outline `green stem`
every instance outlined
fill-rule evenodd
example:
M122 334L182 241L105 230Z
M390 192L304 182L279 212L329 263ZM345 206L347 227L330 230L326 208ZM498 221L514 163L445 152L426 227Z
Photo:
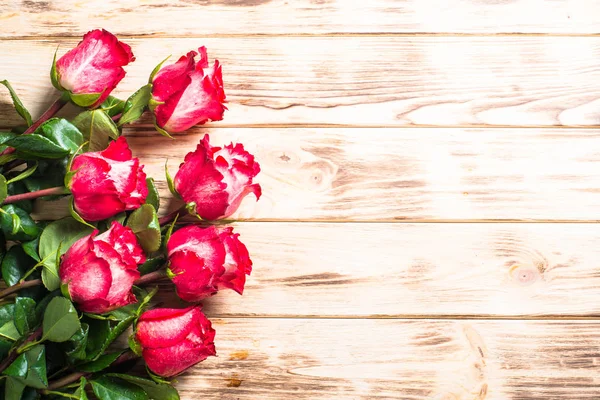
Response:
M76 396L72 394L55 391L47 390L46 391L45 389L44 394L49 395L56 395L61 396L66 398L70 398L79 400L81 398L78 396Z
M18 349L13 349L0 364L0 373L4 371L6 368L12 364L19 354ZM28 343L37 341L42 334L42 328L40 327L25 340L23 344L24 346Z
M49 383L47 389L41 391L42 394L46 394L51 391L65 387L77 381L83 377L91 375L91 373L81 372L75 372L66 376L55 381ZM140 357L131 351L127 351L117 358L109 367L113 367L123 363Z
M134 282L134 285L139 286L146 285L153 282L162 280L168 276L167 270L163 268L159 270L146 274L142 276Z
M24 200L29 200L34 199L45 196L54 195L58 195L69 194L70 192L65 186L59 186L61 187L56 187L30 192L19 194L14 195L6 197L2 204L9 204L17 202Z
M159 225L164 225L169 223L173 221L176 217L183 216L188 213L187 212L185 205L180 208L160 218L159 219Z
M42 280L40 279L33 279L35 280L24 281L9 287L1 291L0 292L0 300L6 297L23 289L42 285Z
M65 96L61 96L29 127L25 130L23 134L28 134L32 133L43 123L54 116L65 104L67 104L68 100ZM16 149L9 147L3 151L0 155L4 155L13 153Z

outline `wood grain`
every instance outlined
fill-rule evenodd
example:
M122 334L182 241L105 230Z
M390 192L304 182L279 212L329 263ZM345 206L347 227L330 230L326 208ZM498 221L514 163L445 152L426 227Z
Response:
M216 126L314 125L419 126L600 126L600 37L304 37L256 37L258 38L129 39L138 60L127 68L128 74L115 93L124 97L146 83L152 67L169 54L178 55L204 44L208 47L210 56L220 59L224 65L225 90L228 96L230 110ZM60 44L59 55L75 45L76 40L0 41L0 51L3 55L0 77L10 80L34 115L39 115L57 96L47 77L55 48ZM13 126L19 119L9 105L9 93L0 91L0 126Z
M435 0L370 0L366 2L347 0L232 0L178 0L166 2L159 0L94 0L73 2L68 0L42 1L22 1L10 0L0 5L1 37L18 37L58 35L63 36L77 36L94 27L101 27L123 35L158 35L162 36L191 35L325 34L348 33L546 33L561 34L566 33L591 34L600 32L600 27L596 17L600 12L599 4L593 0L516 0L510 1L476 0L455 0L446 3Z
M600 226L596 224L367 224L272 223L238 223L235 228L250 251L254 266L243 297L231 291L225 291L205 301L206 312L218 317L251 316L386 318L395 317L480 317L489 318L591 316L600 315L598 261L600 257ZM172 297L172 284L165 284L162 300Z
M468 321L344 320L251 319L216 319L215 323L218 358L209 359L178 379L183 399L357 399L436 399L440 400L583 399L597 399L600 392L599 363L600 326L597 322L567 321Z
M196 129L193 134L181 135L175 140L167 139L148 129L126 131L133 152L143 160L147 174L155 178L163 198L163 211L177 209L182 203L172 201L165 179L164 165L167 158L170 172L175 174L186 153L193 150L204 133L211 134L211 142L220 145L233 141L243 143L257 158L263 170L256 179L263 187L264 196L257 203L254 196L247 196L235 218L242 220L297 221L396 221L525 220L597 220L600 207L600 173L598 169L600 150L600 130L532 129L389 129L273 128L267 129ZM66 202L45 203L38 215L45 218L66 215Z

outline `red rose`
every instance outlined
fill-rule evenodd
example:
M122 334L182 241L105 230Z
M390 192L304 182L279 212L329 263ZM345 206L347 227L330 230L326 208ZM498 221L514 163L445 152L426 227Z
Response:
M148 192L145 174L138 158L133 158L125 137L121 137L112 143L104 151L84 153L75 157L70 171L76 171L71 180L69 187L73 196L75 209L86 221L96 221L108 218L124 211L138 208L145 202Z
M71 300L78 304L80 309L84 312L101 314L137 301L132 292L132 285L140 276L137 266L145 261L145 256L132 230L114 221L109 230L99 235L97 229L91 234L78 240L62 257L59 274L62 284L66 284Z
M178 296L187 302L195 302L214 295L220 289L227 288L232 289L242 295L246 278L252 271L252 263L247 248L238 238L240 234L234 234L232 227L215 227L201 228L197 226L187 226L172 234L167 244L167 250L170 264L169 269L173 275L172 280L176 287Z
M252 180L261 170L253 155L244 150L243 144L228 145L223 148L210 146L209 136L205 135L198 145L195 151L187 154L174 179L174 184L177 191L186 203L195 203L196 213L203 219L213 220L228 217L236 211L244 197L250 193L254 193L258 201L261 195L261 188L259 184L252 184Z
M209 120L215 121L222 120L224 111L227 108L223 105L226 97L224 93L221 66L218 60L215 60L213 67L209 67L206 47L199 48L200 56L199 62L195 63L195 57L198 53L191 51L186 55L181 57L177 62L160 69L153 79L152 97L154 101L152 107L158 127L170 132L182 132L197 124L203 124Z
M216 355L214 343L215 332L210 322L201 311L200 305L183 309L154 309L144 312L138 320L135 337L142 350L142 355L149 369L156 374L165 377L171 377L180 373L191 366L206 359L207 357Z
M122 67L135 60L130 47L126 44L121 42L112 34L105 30L94 30L87 33L79 44L60 58L56 63L56 80L55 85L60 90L67 90L75 96L71 97L72 101L83 107L96 107L104 101L126 74Z

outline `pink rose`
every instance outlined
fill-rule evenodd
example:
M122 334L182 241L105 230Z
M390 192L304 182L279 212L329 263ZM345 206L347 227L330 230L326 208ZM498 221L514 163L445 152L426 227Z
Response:
M167 244L170 271L173 275L172 280L176 287L178 296L187 302L195 302L213 295L219 290L225 288L232 289L242 295L246 279L252 269L252 263L247 248L238 238L240 234L234 234L231 227L218 227L213 226L202 228L193 225L184 227L173 233Z
M209 120L215 121L222 120L224 112L226 108L223 104L226 98L224 93L221 66L218 60L215 60L213 67L209 67L206 47L199 48L200 56L199 62L195 63L195 57L198 53L191 51L186 55L181 57L177 62L160 69L153 79L152 98L154 100L151 104L156 120L157 126L168 132L182 132L195 125L203 124Z
M135 60L130 47L126 44L121 42L112 34L105 30L94 30L87 33L79 44L60 58L56 63L56 80L55 85L60 90L67 90L75 96L71 96L72 101L83 107L96 107L104 101L125 75L124 66Z
M72 301L78 304L80 310L84 312L101 314L137 301L131 290L134 281L140 277L137 266L144 262L146 258L132 230L114 221L109 230L99 235L97 229L91 234L78 240L71 247L62 257L59 272L59 276L63 285L67 285L67 289Z
M151 371L163 377L171 377L182 372L191 366L206 359L210 356L216 355L214 343L215 332L210 322L201 311L199 306L182 309L154 309L144 312L139 319L136 328L135 338L142 350L142 356Z
M96 221L108 218L124 211L138 208L145 202L148 192L145 174L138 158L132 158L132 154L124 137L120 137L101 152L89 152L76 156L72 164L71 171L75 171L70 183L69 187L73 196L75 209L86 221Z
M223 148L210 146L209 136L205 135L198 145L195 151L187 154L174 179L175 189L186 203L195 203L196 212L202 219L213 220L228 217L236 211L244 197L253 192L258 200L261 195L261 188L259 184L252 184L253 179L261 170L253 155L244 150L243 144L230 144Z

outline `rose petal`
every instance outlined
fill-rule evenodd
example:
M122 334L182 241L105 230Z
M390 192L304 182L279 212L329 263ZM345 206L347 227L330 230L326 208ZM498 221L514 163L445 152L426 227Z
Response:
M176 345L185 339L193 327L194 321L200 311L197 307L184 308L184 312L160 317L154 313L147 317L145 312L138 322L136 337L140 344L145 348L152 349L168 347Z

